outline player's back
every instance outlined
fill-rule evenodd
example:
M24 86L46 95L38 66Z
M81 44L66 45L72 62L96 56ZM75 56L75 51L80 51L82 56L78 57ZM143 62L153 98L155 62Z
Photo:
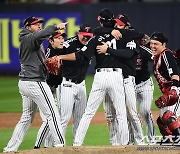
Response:
M96 68L122 68L122 64L120 58L112 55L108 53L102 54L98 54L96 50L95 54L96 60ZM108 34L104 34L102 35L96 35L95 39L96 41L96 46L99 45L103 44L101 43L103 42L107 43L110 48L117 49L117 41L112 35Z

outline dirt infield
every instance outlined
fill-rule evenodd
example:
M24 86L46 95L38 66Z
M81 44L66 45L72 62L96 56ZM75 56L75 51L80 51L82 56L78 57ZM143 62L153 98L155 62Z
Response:
M81 147L69 147L55 148L37 149L29 150L25 150L17 152L17 153L22 154L160 154L162 153L167 154L165 153L172 154L180 154L179 148L177 147L172 147L154 146L83 146ZM11 154L11 151L10 153L7 154Z
M0 129L5 128L14 128L16 124L19 120L21 115L21 113L0 113L0 118L1 120L0 125ZM97 112L95 116L93 118L91 122L92 125L99 125L106 124L105 115L104 117L104 112ZM32 127L40 127L40 126L42 123L42 121L40 117L39 113L36 113L35 118L32 124ZM159 113L158 111L153 111L152 113L155 120L156 120ZM72 123L72 118L69 123L70 126Z
M16 153L23 154L69 154L158 154L162 153L167 154L165 153L172 154L180 154L180 147L176 147L152 146L86 146L78 147L66 146L68 147L58 148L45 148L28 150L24 150L16 152ZM0 124L0 129L7 128L14 128L19 119L21 115L21 113L1 113L0 116L1 121ZM104 117L104 112L97 112L91 122L91 125L101 125L106 124L105 115ZM32 124L32 127L40 127L40 126L42 122L39 113L36 113L35 119L34 120ZM159 113L158 111L154 111L152 112L154 119L157 119L157 117ZM69 123L70 126L72 123L72 118Z

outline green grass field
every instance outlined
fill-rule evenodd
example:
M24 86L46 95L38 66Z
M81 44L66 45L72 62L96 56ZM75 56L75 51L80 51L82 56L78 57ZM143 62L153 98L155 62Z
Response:
M90 125L84 141L84 145L93 146L110 145L109 139L109 135L108 130L106 125L100 125L94 126L96 125ZM24 140L19 148L19 150L22 150L33 149L36 138L37 133L39 128L30 128L27 133ZM4 147L6 146L12 134L13 129L1 129L0 132L0 152L2 152ZM68 126L67 129L66 138L66 142L67 146L72 146L73 141L72 136L72 126ZM157 135L158 136L160 135L159 131L156 131ZM158 129L156 125L155 128L156 130ZM145 132L145 126L143 129L144 129Z
M18 78L16 77L0 77L0 113L5 112L21 112L22 110L21 97L18 91ZM85 139L85 145L110 145L109 140L109 136L107 128L107 126L101 125L103 126L98 125L98 126L91 125L88 130L88 132ZM19 150L28 149L32 149L34 146L35 141L38 128L30 128L24 140L19 149ZM14 128L12 129L13 128L9 129L0 129L0 152L2 152L3 147L7 144L12 134ZM66 138L67 146L71 146L72 145L72 141L71 126L68 126ZM86 80L87 90L87 94L89 94L91 87L93 79L93 77L91 76L87 76ZM154 99L158 99L156 98L161 95L161 93L155 81L154 82L155 84ZM156 106L152 102L152 110L157 110ZM99 108L99 112L103 110L102 104ZM156 129L157 135L160 134L156 126Z
M18 90L18 78L16 77L0 77L0 113L5 112L21 112L22 110L22 103L21 97ZM93 80L93 76L87 76L86 78L87 94L89 94ZM156 82L153 77L153 79L155 84L154 97L154 99L157 99L161 94L161 93ZM152 110L157 110L157 109L153 102L152 105ZM102 111L103 109L102 104L99 109L100 110Z

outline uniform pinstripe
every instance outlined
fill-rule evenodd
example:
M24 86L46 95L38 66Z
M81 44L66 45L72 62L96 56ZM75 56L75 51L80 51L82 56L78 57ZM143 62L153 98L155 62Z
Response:
M153 96L154 87L153 83L152 78L149 78L149 79L140 83L136 85L136 89L137 101L139 102L140 106L140 112L144 120L146 127L146 133L148 137L148 142L153 143L156 135L154 126L153 117L151 111L151 107Z
M48 126L48 123L45 116L42 112L43 111L39 110L40 111L40 115L42 119L43 122L38 132L37 137L35 144L35 147L41 147L41 145L44 141L44 147L51 147L55 145L53 137L53 135L50 130ZM54 98L55 99L55 103L58 110L59 110L59 101L58 99L60 90L59 89L59 88L50 87L51 90Z
M129 136L127 124L127 120L126 116L127 116L125 108L125 101L123 83L122 73L122 69L118 69L118 72L114 71L113 72L111 68L101 68L104 70L100 72L96 72L95 77L94 75L94 80L90 94L88 100L86 109L81 120L75 137L74 146L78 146L82 145L88 128L91 120L95 114L97 110L104 98L107 92L112 100L114 108L115 108L117 120L119 125L118 125L117 129L119 130L117 135L118 137L118 144L121 145L127 145L129 140L128 136Z
M135 137L137 144L144 144L144 139L141 122L137 111L136 104L135 85L135 80L133 76L129 76L128 78L124 79L125 100L127 111L129 129L132 130L130 135L130 140L132 136L133 136L133 140ZM110 141L112 145L117 145L118 141L118 137L117 133L118 133L117 129L117 125L118 125L117 121L115 118L115 110L113 106L111 104L111 100L108 95L107 97L106 95L104 106L105 106L107 122L111 125L109 126L110 132ZM134 140L132 141L129 142L134 142ZM131 144L133 143L128 143Z
M57 109L55 105L54 99L50 89L46 82L42 82L24 81L19 81L19 90L22 96L23 102L23 113L19 122L16 126L11 139L10 140L8 144L5 148L4 151L17 151L17 150L21 143L26 133L32 122L33 121L37 106L41 109L43 113L46 117L48 121L48 126L45 128L49 129L49 126L52 131L53 136L55 141L55 146L59 146L64 144L64 139L62 135L61 136L62 129L60 123L60 117Z
M134 137L138 145L139 144L144 144L144 138L142 128L141 122L137 111L136 102L135 85L135 77L131 76L128 76L130 77L124 79L125 96L126 101L127 113L129 121L130 124L132 125Z
M86 105L86 91L85 78L89 65L89 61L81 60L81 62L77 61L68 61L64 60L63 62L62 69L62 75L63 79L61 85L60 107L61 120L61 124L63 129L63 135L65 136L68 123L72 115L73 121L73 126L72 130L73 138L75 137L76 131L79 124L81 118L84 112ZM84 46L92 36L92 30L90 26L85 23L80 25L80 27L79 31L76 36L72 37L68 39L64 42L64 54L68 54L76 52L77 53L80 49L84 47Z
M109 95L110 94L106 94L105 99L103 105L104 105L105 115L107 122L108 127L110 134L109 132L110 138L110 143L113 145L118 145L117 134L117 125L118 125L116 117L116 112L113 105L112 101Z
M150 73L148 67L149 67L148 64L149 61L152 61L152 51L150 50L148 45L145 46L141 45L137 59L136 70L137 73L135 79L136 77L136 90L137 102L139 103L140 107L140 112L143 119L145 123L146 129L147 140L150 144L153 143L156 135L154 126L153 117L151 111L151 106L153 99L153 95L154 87L152 79L150 76Z
M133 132L132 132L136 140L137 144L144 144L144 139L141 122L139 117L138 114L136 106L136 102L135 85L135 77L130 74L132 74L134 75L135 70L136 56L135 52L133 50L130 52L134 53L129 57L130 58L123 61L124 64L123 69L123 75L125 76L123 80L123 84L125 93L125 102L127 110L127 114L129 122L133 127ZM115 119L111 119L115 117L115 116L110 114L112 114L116 112L110 110L114 110L110 104L109 99L107 100L105 99L105 107L108 113L106 113L108 123L109 123L113 122L114 124L110 124L110 142L113 144L111 145L116 145L118 142L118 136L114 134L118 133L118 131L116 128L116 127L118 124L119 123L115 124L117 121ZM136 41L133 40L133 41L128 42L127 45L131 43L135 44L136 47ZM128 47L123 47L126 49L128 49ZM111 132L112 129L113 132ZM119 51L120 53L120 50Z
M85 80L78 84L76 84L70 81L66 81L66 80L63 76L63 80L61 86L61 90L60 107L61 123L63 131L63 135L64 137L66 133L66 129L71 116L72 114L73 118L73 137L75 137L76 131L79 124L81 118L84 112L86 105L86 91Z

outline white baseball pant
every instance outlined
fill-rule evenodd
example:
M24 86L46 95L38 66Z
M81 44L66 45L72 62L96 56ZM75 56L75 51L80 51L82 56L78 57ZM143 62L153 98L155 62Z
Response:
M126 111L125 100L123 82L122 73L122 69L119 68L114 71L112 71L116 69L108 68L102 68L101 70L100 68L98 72L96 69L96 71L93 82L91 91L88 99L87 106L78 127L73 145L74 146L80 146L82 145L90 123L97 110L104 98L107 93L108 93L111 98L113 104L116 112L116 117L119 125L118 126L118 137L119 145L127 145L129 140L129 135L127 121L127 115Z
M136 104L135 85L135 79L133 76L129 76L129 77L124 79L125 100L125 102L127 110L128 123L130 134L129 139L135 138L137 144L144 144L144 139L141 122L137 111ZM116 144L118 140L118 136L116 135L118 132L117 128L116 128L118 124L116 120L112 118L116 117L115 116L110 114L112 114L116 113L112 110L114 110L113 106L109 105L110 104L109 101L112 101L107 97L106 96L105 104L106 112L107 110L106 117L107 119L110 124L110 141L112 145L116 145ZM130 142L135 142L131 140L130 140L128 144L135 144Z
M66 81L66 80L63 76L63 80L61 85L61 89L60 106L61 124L62 125L63 135L65 138L66 130L67 126L72 114L73 120L73 137L75 137L76 131L78 127L79 123L84 112L86 107L86 89L85 80L78 84L76 84L70 81Z
M45 115L48 122L48 126L52 132L55 142L55 146L63 146L65 141L65 140L62 135L62 130L60 122L60 117L57 109L55 103L52 93L49 87L46 82L25 81L20 80L18 86L19 86L19 90L22 97L23 112L21 117L18 123L15 128L12 136L6 147L4 148L4 152L17 151L24 138L24 137L34 118L35 113L37 108L37 104L42 111L44 115Z
M140 112L145 123L146 129L146 133L148 138L148 142L151 143L153 143L155 140L156 135L154 126L154 122L153 117L151 111L151 105L153 100L153 96L154 86L151 76L149 79L140 83L136 85L136 92L137 100L140 105Z
M54 146L55 143L54 142L53 134L52 134L50 130L49 132L48 121L46 119L46 118L42 111L39 108L41 118L42 118L43 123L42 124L38 132L35 144L35 148L40 148L43 142L44 142L44 147L50 147ZM59 103L60 91L59 87L61 86L58 86L58 88L50 87L51 90L54 98L55 99L55 103L58 110L59 110Z

